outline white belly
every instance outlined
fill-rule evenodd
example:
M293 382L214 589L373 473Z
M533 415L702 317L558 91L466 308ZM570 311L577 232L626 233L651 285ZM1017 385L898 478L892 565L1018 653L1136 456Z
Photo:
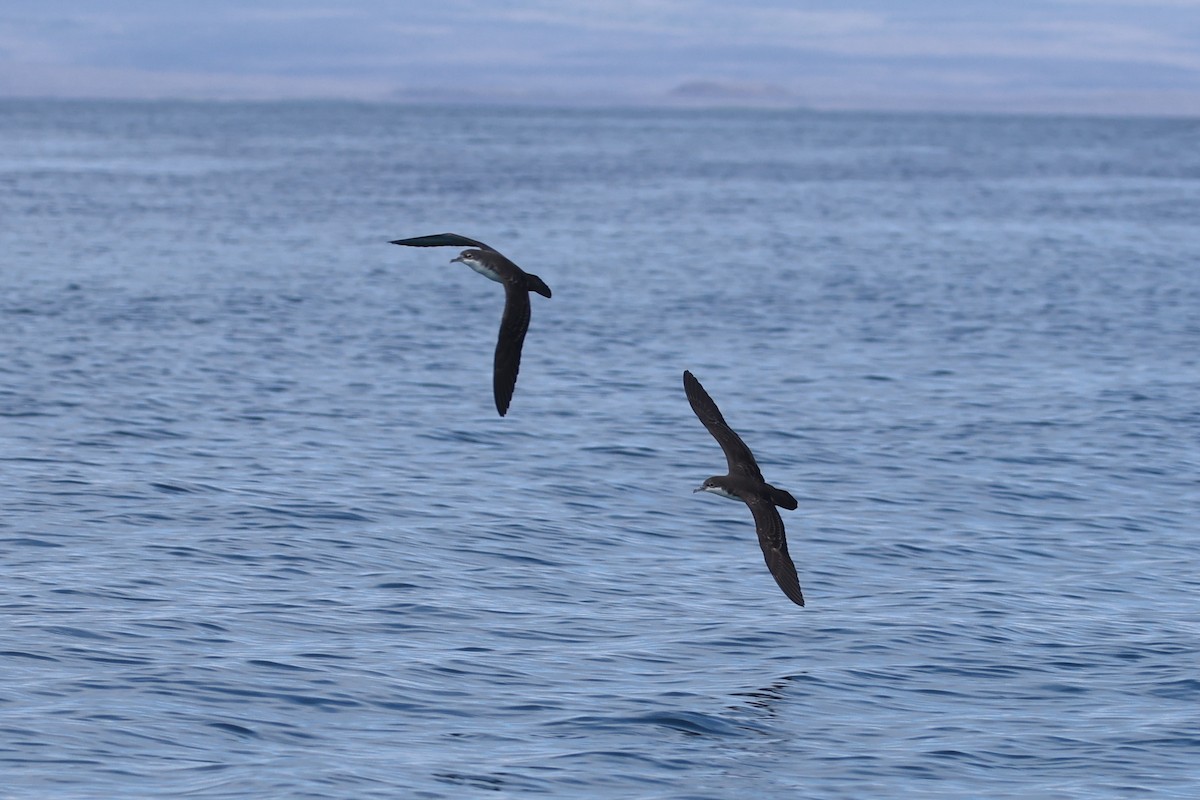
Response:
M503 282L498 272L481 263L472 261L467 261L468 266L478 273L496 282Z
M742 502L741 498L736 495L729 492L723 488L713 486L715 487L707 487L705 491L727 499Z

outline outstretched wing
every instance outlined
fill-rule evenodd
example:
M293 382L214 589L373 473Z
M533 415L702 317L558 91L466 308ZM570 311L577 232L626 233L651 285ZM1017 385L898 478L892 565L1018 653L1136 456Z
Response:
M759 543L763 552L765 561L775 580L786 596L801 607L805 605L795 566L788 553L783 522L774 504L768 498L757 498L746 501L754 517Z
M527 290L505 282L506 301L495 352L494 365L494 398L500 416L505 416L514 391L520 364L521 352L531 316L529 295Z
M437 234L391 241L392 244L419 247L455 246L466 247L473 247L494 252L499 252L484 243L453 233Z
M715 403L691 372L684 370L683 382L690 405L697 416L721 447L727 459L730 475L742 475L763 481L761 472L752 453L740 438L727 424Z

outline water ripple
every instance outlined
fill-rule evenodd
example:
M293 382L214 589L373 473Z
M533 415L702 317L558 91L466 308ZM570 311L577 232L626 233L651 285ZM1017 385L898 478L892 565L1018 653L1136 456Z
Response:
M0 425L5 438L0 649L4 789L12 797L459 797L478 794L603 798L858 797L1190 797L1195 794L1200 655L1197 442L1200 169L1191 121L623 111L462 110L326 104L9 104L0 118L7 287L0 300ZM766 571L747 509L690 491L726 462L688 406L679 381L684 367L699 375L772 481L801 499L783 518L809 606L792 607ZM511 413L496 416L489 385L501 292L442 253L387 247L388 237L440 230L457 219L550 282L556 297L535 305Z

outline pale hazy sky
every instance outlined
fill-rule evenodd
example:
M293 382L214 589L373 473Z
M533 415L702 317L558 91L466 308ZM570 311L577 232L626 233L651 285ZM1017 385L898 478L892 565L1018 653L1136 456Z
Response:
M203 0L155 2L148 0L5 0L0 9L0 97L159 97L210 98L338 97L363 99L494 100L505 102L739 102L845 108L1200 114L1200 0L817 0L803 3L780 0L395 0Z

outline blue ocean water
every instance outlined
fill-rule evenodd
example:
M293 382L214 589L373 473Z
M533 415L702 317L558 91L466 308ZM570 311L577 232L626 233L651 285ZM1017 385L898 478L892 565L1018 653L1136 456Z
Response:
M0 103L0 498L0 797L624 798L861 797L1188 797L1200 787L1200 120L830 114L794 112L447 109L325 103L292 104ZM679 376L692 369L757 456L766 478L801 501L784 517L808 607L792 606L766 572L746 507L690 492L725 461L686 403ZM490 366L504 292L451 259L455 249L397 249L388 239L452 230L491 243L552 286L553 299L536 298L517 391L506 419L493 409Z

